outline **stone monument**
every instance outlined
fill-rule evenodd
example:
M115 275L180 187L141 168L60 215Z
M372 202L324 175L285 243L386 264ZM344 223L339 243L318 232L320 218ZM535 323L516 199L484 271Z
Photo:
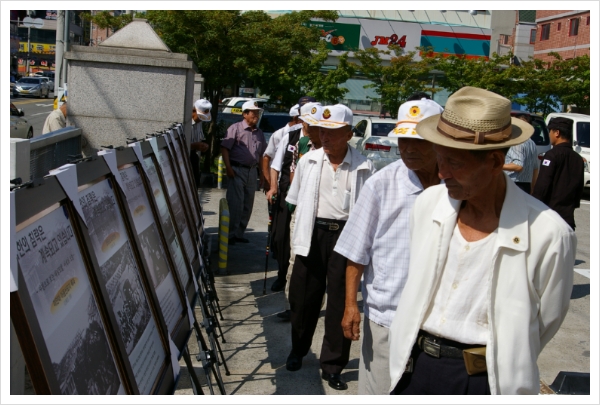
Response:
M196 67L187 54L172 53L145 19L135 19L96 47L76 46L64 55L68 66L68 124L81 128L84 139L83 153L87 156L92 155L103 146L111 145L115 147L126 145L128 138L142 139L149 133L163 130L175 122L182 122L188 144L190 139Z

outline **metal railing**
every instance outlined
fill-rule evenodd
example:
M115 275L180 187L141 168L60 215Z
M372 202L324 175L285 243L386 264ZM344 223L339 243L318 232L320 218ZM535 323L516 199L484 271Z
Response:
M43 177L47 175L51 169L54 169L68 163L71 158L82 153L82 132L80 128L70 126L56 131L51 132L30 140L30 179L34 179Z

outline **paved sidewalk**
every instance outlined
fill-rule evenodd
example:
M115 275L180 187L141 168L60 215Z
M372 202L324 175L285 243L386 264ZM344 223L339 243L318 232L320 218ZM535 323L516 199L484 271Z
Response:
M266 295L262 295L265 277L265 259L268 225L267 201L262 192L256 192L253 213L245 236L251 241L247 244L239 243L229 247L227 274L218 270L217 234L218 230L219 200L225 197L225 189L207 188L200 190L200 200L203 207L206 231L211 235L211 249L212 267L215 272L215 283L224 320L220 320L226 344L219 339L231 376L226 376L223 366L221 371L227 395L244 395L257 394L261 395L284 394L307 395L315 394L350 395L357 393L358 365L360 342L353 342L348 366L341 374L350 387L345 391L336 391L321 379L318 357L320 352L324 328L322 311L310 352L303 360L302 370L290 372L285 369L285 363L291 348L291 324L280 320L276 315L284 309L285 296L283 292L274 293L269 290L277 275L277 262L269 257L266 288ZM181 376L176 395L189 395L193 393L185 363L181 360ZM201 363L196 361L198 346L193 335L188 346L197 373L202 383L206 382ZM200 310L196 308L197 320L202 321ZM217 386L213 383L215 395L220 394ZM209 389L203 385L204 394L210 394Z

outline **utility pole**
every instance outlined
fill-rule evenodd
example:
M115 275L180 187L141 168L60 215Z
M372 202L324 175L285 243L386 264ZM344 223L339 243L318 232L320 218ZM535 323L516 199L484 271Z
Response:
M55 71L54 94L57 95L59 87L63 85L62 79L63 59L64 48L63 37L65 18L65 10L58 10L57 13L56 45L55 48Z
M64 14L63 40L64 46L63 52L69 52L70 30L70 11L65 9ZM62 80L63 88L65 83L67 83L67 67L64 58L63 54L62 63Z

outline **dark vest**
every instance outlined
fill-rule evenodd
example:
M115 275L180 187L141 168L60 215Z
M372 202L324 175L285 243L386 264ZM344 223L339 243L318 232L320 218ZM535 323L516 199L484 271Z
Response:
M282 162L281 175L279 183L279 192L287 194L288 188L290 184L290 167L293 161L293 148L295 148L300 138L301 133L301 129L297 129L288 133L289 141L287 145L280 145L280 147L285 147L286 149Z

